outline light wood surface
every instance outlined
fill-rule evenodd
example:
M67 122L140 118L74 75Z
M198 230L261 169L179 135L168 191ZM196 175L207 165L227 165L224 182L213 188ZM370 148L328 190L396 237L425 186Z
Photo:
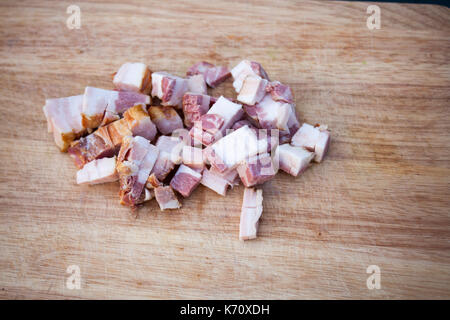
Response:
M101 2L75 1L81 8L81 29L69 30L66 26L68 1L0 1L0 298L159 298L344 299L450 298L450 10L441 6L381 3L381 30L369 30L366 25L368 3L273 1L154 1L117 1ZM82 94L86 85L112 89L111 75L124 61L144 61L155 71L164 70L182 76L193 62L204 60L232 67L245 57L261 62L271 77L291 85L302 121L328 124L332 132L332 146L324 162L312 167L296 179L283 173L264 185L264 210L257 240L242 243L237 239L243 186L236 187L224 198L200 186L177 212L160 212L154 201L139 210L139 219L133 220L128 209L118 204L118 185L76 186L75 179L76 168L68 155L59 152L48 134L42 108L45 98ZM66 286L68 265L79 265L81 272L81 290L69 290ZM381 290L369 290L366 285L368 265L378 265L381 270ZM211 93L233 96L230 81Z

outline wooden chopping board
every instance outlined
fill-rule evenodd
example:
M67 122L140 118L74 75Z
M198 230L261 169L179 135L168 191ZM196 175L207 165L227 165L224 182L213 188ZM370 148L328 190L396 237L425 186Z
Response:
M69 30L66 25L68 3L59 1L1 1L0 6L0 163L0 298L128 298L309 299L450 298L450 9L441 6L381 3L381 29L369 30L366 24L368 3L273 1L219 1L211 3L205 1L161 2L112 0L106 3L77 1L81 11L81 29ZM203 60L232 67L245 57L260 62L272 78L292 86L301 121L328 124L332 134L332 145L324 163L314 165L297 179L282 173L264 185L264 209L257 240L245 242L238 241L239 218L243 189L241 185L222 197L201 185L177 212L161 212L154 201L139 209L139 219L132 219L128 208L118 205L118 185L76 186L76 169L68 155L59 152L48 134L42 108L45 99L80 94L86 85L112 89L111 75L125 61L143 61L155 71L164 70L182 76L192 63ZM80 268L81 289L67 288L67 268L73 264ZM380 267L381 288L369 290L366 283L370 264ZM234 96L230 80L210 94Z

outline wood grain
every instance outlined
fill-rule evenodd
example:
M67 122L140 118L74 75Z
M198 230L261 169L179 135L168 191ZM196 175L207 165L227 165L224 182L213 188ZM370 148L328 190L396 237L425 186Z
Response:
M381 3L381 29L371 31L366 27L367 3L274 1L157 1L116 1L103 2L76 1L81 9L81 30L70 30L65 26L67 1L1 1L0 6L0 211L0 298L152 298L349 299L450 298L450 10L441 6ZM132 219L128 209L118 205L117 184L88 187L75 185L75 167L68 156L59 152L48 134L42 108L45 98L80 94L87 85L112 89L111 75L125 61L144 61L153 69L183 75L191 63L201 60L232 66L245 57L261 62L272 78L291 85L302 121L327 123L332 131L332 145L326 160L295 179L283 173L264 185L264 210L257 241L238 242L239 214L243 191L242 186L234 188L225 199L200 186L178 212L162 213L154 201L141 209L137 220ZM70 290L65 287L67 266L74 264L81 268L81 290ZM381 270L381 290L368 290L366 267L377 264ZM210 93L232 95L230 82Z

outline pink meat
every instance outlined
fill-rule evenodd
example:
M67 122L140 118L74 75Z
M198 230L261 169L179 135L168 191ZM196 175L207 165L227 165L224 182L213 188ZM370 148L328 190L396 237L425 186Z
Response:
M277 173L272 162L272 158L269 154L265 153L265 154L255 156L247 159L237 167L237 171L245 187L250 187L259 184L261 184L273 178Z
M328 131L326 126L319 126L321 125L314 126L304 123L292 138L291 144L294 146L303 147L315 153L314 162L321 162L326 154L328 150L330 141L330 132Z
M263 209L262 200L263 202L262 189L245 188L241 212L240 222L239 239L242 240L248 240L256 238L259 222Z
M176 196L171 186L161 186L154 189L155 198L159 205L161 210L172 209L177 209L181 207L181 205Z
M202 74L199 74L188 77L187 82L188 80L188 91L192 93L202 94L206 95L207 93L207 88L205 79L203 75Z
M211 87L214 88L216 87L227 79L231 76L231 74L228 68L223 66L218 66L220 67L213 67L208 69L206 73L205 79L207 84Z
M273 81L266 87L266 91L270 93L272 97L273 100L292 104L293 102L293 95L291 90L289 86L285 85L284 85L278 81Z
M191 128L195 121L199 120L202 115L206 114L209 108L211 97L207 95L199 94L186 93L183 97L183 112L185 117L184 119L184 123L187 127Z
M202 178L201 180L201 184L210 189L223 196L225 196L229 185L228 181L222 176L209 170L205 169L203 172Z
M182 164L177 171L170 183L170 185L173 189L177 191L184 197L188 197L199 184L202 177L202 175L196 171Z
M288 144L284 144L278 146L275 153L275 157L274 161L277 161L279 168L289 174L293 176L297 176L301 173L305 171L308 167L315 155L314 153L309 151L302 147L298 147L292 146Z
M205 165L203 157L203 150L200 148L193 147L189 145L187 145L183 147L182 152L182 163L187 166L195 170L199 170L202 171Z
M205 75L209 68L213 68L214 66L213 64L203 61L201 62L199 62L190 67L187 72L186 75L189 76L200 74Z
M188 80L169 74L165 72L154 72L152 75L152 90L151 92L152 96L157 97L161 100L161 105L168 106L181 107L181 103L183 95L188 91Z

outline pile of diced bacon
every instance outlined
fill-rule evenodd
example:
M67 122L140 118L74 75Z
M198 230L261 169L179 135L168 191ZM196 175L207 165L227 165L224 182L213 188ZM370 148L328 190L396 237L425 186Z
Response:
M262 189L257 187L274 177L280 169L293 176L298 176L313 162L321 162L327 151L330 140L330 134L325 125L300 124L296 114L292 91L289 86L269 79L268 75L259 63L244 59L230 71L227 67L200 62L189 68L184 78L164 72L153 72L144 63L126 63L115 73L113 81L114 90L86 87L82 95L47 100L43 109L48 123L48 132L53 134L54 140L61 151L69 153L78 169L76 180L78 184L95 184L119 181L119 202L133 209L154 198L162 210L181 208L180 197L188 198L200 184L225 197L227 189L241 183L245 186L241 213L239 238L243 240L256 239L258 224L263 208ZM232 76L237 98L221 96L217 98L208 95L208 87L214 88Z

